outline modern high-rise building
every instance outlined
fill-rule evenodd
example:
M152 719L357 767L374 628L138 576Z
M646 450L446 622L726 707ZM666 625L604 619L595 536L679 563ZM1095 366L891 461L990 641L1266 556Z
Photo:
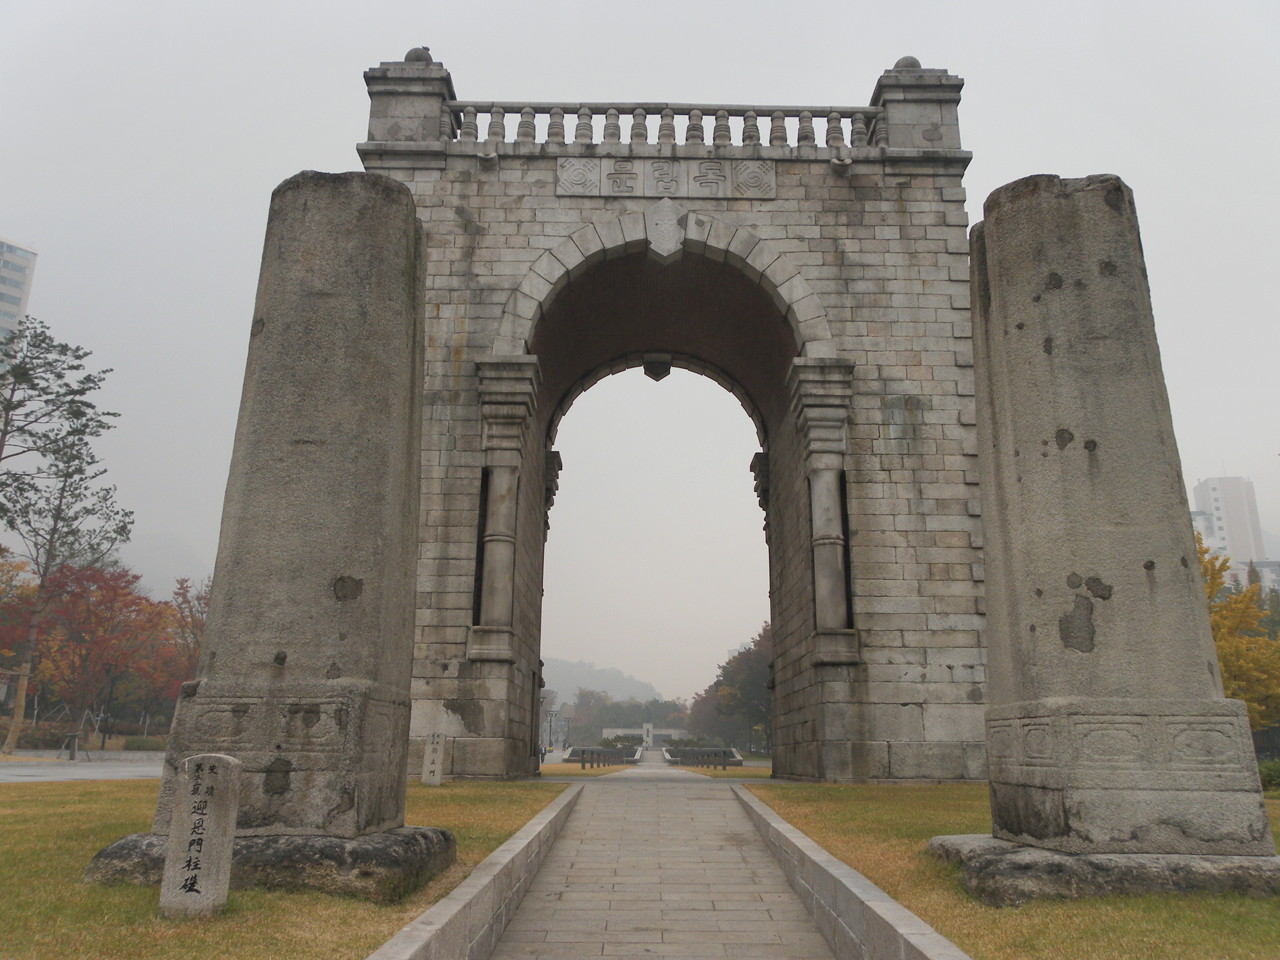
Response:
M1192 490L1195 508L1193 515L1194 524L1211 550L1230 557L1234 565L1246 565L1251 561L1260 561L1266 559L1253 482L1244 477L1211 477L1198 482Z
M26 313L37 256L35 252L22 246L0 239L0 339L17 330L20 322Z

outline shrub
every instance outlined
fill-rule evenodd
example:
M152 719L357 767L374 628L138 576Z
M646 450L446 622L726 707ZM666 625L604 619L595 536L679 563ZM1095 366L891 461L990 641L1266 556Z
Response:
M1280 758L1259 761L1259 772L1263 790L1280 790Z
M167 749L167 738L160 736L130 736L125 738L122 749L128 751L163 751Z

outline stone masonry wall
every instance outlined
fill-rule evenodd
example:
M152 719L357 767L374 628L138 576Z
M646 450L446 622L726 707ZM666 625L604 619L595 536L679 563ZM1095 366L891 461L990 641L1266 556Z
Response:
M443 730L452 742L445 773L512 776L527 773L540 617L544 499L545 410L534 416L523 440L513 625L519 642L512 662L468 661L465 651L473 616L483 451L475 362L498 353L520 353L558 291L526 297L539 260L591 224L596 246L562 271L568 283L606 257L618 223L667 201L651 195L573 196L563 158L636 163L652 178L655 159L768 160L775 175L772 196L674 196L670 202L742 236L752 235L799 276L774 285L749 258L741 269L787 313L805 356L851 361L854 381L844 465L853 625L860 633L859 663L814 666L813 566L802 441L790 416L777 421L769 438L773 482L769 496L771 606L778 647L775 664L775 762L781 774L820 779L980 777L984 775L981 527L976 460L963 153L955 117L960 80L908 64L885 73L864 116L842 107L840 135L826 144L728 143L729 121L705 142L652 142L659 110L650 108L646 141L597 140L599 115L589 141L541 142L547 104L525 109L512 141L495 105L463 106L441 65L421 60L384 64L366 75L374 105L369 142L360 146L366 168L399 179L411 189L426 233L426 323L421 516L411 737ZM715 227L703 255L733 261L732 251L714 247ZM572 132L575 109L568 108L560 120ZM686 238L685 257L704 248ZM797 306L795 290L814 295Z

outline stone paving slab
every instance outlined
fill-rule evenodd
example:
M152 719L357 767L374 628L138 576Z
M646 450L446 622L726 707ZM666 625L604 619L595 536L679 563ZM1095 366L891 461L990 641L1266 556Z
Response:
M495 960L602 957L741 958L832 958L832 953L727 784L691 773L642 765L586 783L581 798L492 955Z

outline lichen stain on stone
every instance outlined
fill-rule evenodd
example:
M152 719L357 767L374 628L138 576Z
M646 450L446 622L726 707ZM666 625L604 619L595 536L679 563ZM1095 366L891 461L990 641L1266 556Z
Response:
M263 786L263 792L268 795L282 795L290 791L290 778L293 767L291 761L283 757L278 757L269 764L266 769Z
M1153 560L1148 560L1143 563L1144 570L1149 571L1153 571L1156 565Z
M265 322L263 318L259 317L254 319L251 325L251 329L250 333L251 337L255 337L261 334L265 326Z
M1119 212L1123 211L1123 191L1118 187L1113 187L1104 194L1104 200L1107 206L1113 210Z
M1053 351L1053 336L1046 336L1043 342L1043 350L1046 355L1052 355Z
M337 662L333 660L325 675L327 679L332 680L340 678L342 674Z
M1108 600L1112 597L1113 589L1111 585L1105 583L1099 578L1095 576L1085 580L1084 585L1091 595L1095 598L1103 600Z
M1098 267L1098 271L1100 275L1108 276L1112 276L1116 275L1118 268L1114 261L1108 259L1099 262Z
M273 658L273 662L278 666L283 666L287 660L287 653L283 651L277 651Z
M1074 590L1079 588L1085 582L1077 573L1073 572L1067 576L1066 583L1068 588Z
M1096 440L1091 439L1084 442L1084 447L1087 452L1092 453L1097 450L1098 444Z
M333 584L333 591L335 598L338 602L343 602L360 597L363 589L363 579L343 575L337 578Z
M1073 609L1059 618L1060 637L1064 646L1084 653L1092 652L1095 647L1094 640L1096 631L1092 620L1094 605L1090 598L1076 593Z
M1064 282L1062 276L1055 272L1050 272L1045 283L1045 289L1052 290L1057 290L1062 288Z
M1055 441L1057 446L1060 451L1064 450L1075 438L1073 432L1065 428L1059 428L1055 434Z
M444 701L445 709L460 718L467 733L474 736L484 736L483 709L480 701L459 699L449 699Z

